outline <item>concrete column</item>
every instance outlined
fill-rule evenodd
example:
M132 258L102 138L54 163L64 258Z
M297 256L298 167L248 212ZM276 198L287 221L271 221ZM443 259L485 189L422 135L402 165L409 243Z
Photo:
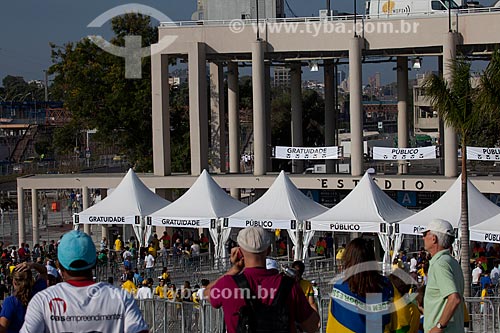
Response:
M324 132L325 138L325 146L335 146L335 130L336 126L335 113L335 93L336 85L334 73L334 65L333 61L329 60L325 60L324 63L325 105L325 128ZM335 160L326 160L326 170L327 174L331 174L335 172Z
M106 237L108 241L108 247L109 249L111 245L109 242L108 233L109 227L106 225L101 225L101 237ZM107 189L101 189L100 192L101 196L101 200L102 200L107 197Z
M271 66L268 62L265 65L265 84L266 82L265 91L265 103L266 125L266 152L267 160L266 158L267 168L267 173L272 171L272 139L271 116L271 107L272 109L271 92L272 89L271 84Z
M190 131L191 172L193 176L199 176L204 169L208 169L208 122L207 99L206 52L204 43L194 42L189 46L188 60L189 82L189 109Z
M82 189L82 209L84 210L90 207L89 202L89 190L87 186L84 186ZM84 232L89 235L91 236L91 225L89 224L84 224Z
M397 78L398 108L398 148L408 148L408 111L407 107L408 103L408 59L406 56L397 57ZM407 174L408 170L407 161L398 161L398 174Z
M166 176L171 174L171 158L170 135L170 121L169 98L168 55L153 54L151 58L152 101L152 128L153 164L154 174L160 176Z
M444 175L447 177L456 177L458 174L457 166L458 160L457 147L457 138L455 130L445 123L444 126ZM449 65L456 56L456 33L451 32L446 34L443 49L443 78L450 82L452 74Z
M303 118L302 95L302 72L300 63L293 63L291 66L291 83L291 121L292 147L303 147ZM292 173L302 173L304 168L304 160L292 160Z
M25 238L24 209L24 190L22 187L18 187L17 190L18 212L18 240L19 246L23 243L25 242Z
M359 37L353 37L350 42L349 49L349 79L350 101L350 121L351 143L351 176L359 176L363 174L363 120L362 97L362 45L363 39Z
M228 114L229 148L229 173L240 173L240 135L239 100L238 62L228 62L228 69L227 77L228 87ZM240 195L240 188L231 188L231 196L239 200L241 196Z
M37 190L35 189L31 189L32 203L32 236L33 240L32 249L34 246L34 244L39 243L39 224L38 203L38 197Z
M211 115L210 123L211 129L211 153L210 151L211 167L212 171L226 173L226 130L225 107L224 73L223 71L224 67L222 63L210 63L210 93Z
M254 175L258 176L266 174L266 126L265 103L265 88L264 57L265 41L258 40L253 42L252 47L252 78L253 100L253 119L254 141Z

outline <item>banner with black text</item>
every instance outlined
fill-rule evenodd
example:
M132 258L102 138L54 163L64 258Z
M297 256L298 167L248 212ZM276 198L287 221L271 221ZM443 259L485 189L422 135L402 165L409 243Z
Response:
M429 147L411 148L397 148L377 147L373 147L373 160L414 160L433 159L437 159L436 146L427 146Z
M342 147L337 146L325 147L296 147L276 146L274 149L274 158L279 159L288 159L311 160L336 159L343 158Z
M468 145L467 150L467 160L491 161L500 161L500 148L493 148L473 147L469 147Z

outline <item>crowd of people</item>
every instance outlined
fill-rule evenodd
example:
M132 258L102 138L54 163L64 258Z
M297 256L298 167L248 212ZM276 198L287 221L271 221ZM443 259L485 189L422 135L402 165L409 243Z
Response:
M89 236L79 231L70 231L58 241L36 245L32 251L26 243L19 249L2 249L2 269L0 277L3 294L10 295L4 299L0 313L0 332L40 332L42 326L46 332L74 331L147 332L148 326L135 300L159 299L174 303L169 314L174 320L182 320L185 328L195 327L200 316L201 302L207 302L215 308L222 308L227 333L258 331L265 327L268 331L283 332L317 332L320 327L320 295L317 284L304 278L306 267L302 261L295 261L286 270L270 257L271 239L269 232L259 227L241 229L230 251L231 268L214 282L202 278L200 286L185 280L180 287L175 284L164 260L163 248L170 259L176 261L175 249L193 259L208 247L208 239L202 234L193 241L190 237L181 238L181 232L176 230L172 237L165 231L161 237L153 234L147 247L138 250L133 240L125 243L117 236L110 249L106 238L101 239L99 251ZM408 254L402 250L394 260L392 273L385 277L379 270L372 242L363 238L356 238L341 248L343 272L335 281L331 290L326 332L459 332L463 332L469 321L464 299L464 281L461 267L451 255L451 247L455 239L453 228L449 222L435 218L421 235L425 246L420 252ZM483 249L475 245L473 283L483 284L484 290L499 282L500 270L496 261L488 268L488 260L482 259ZM120 264L122 272L118 284L112 276L108 281L96 282L93 272L101 264L110 260L110 252ZM333 256L325 245L323 255Z

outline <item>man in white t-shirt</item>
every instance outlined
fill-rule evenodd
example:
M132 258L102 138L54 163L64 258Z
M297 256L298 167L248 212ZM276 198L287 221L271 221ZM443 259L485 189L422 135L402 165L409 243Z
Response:
M495 264L494 268L491 270L490 277L491 281L493 286L496 286L498 283L500 279L500 275L499 262L495 262L494 264Z
M155 263L155 259L151 252L148 252L148 254L145 259L144 264L144 265L146 272L146 278L152 278L153 276L153 272Z
M482 272L481 265L481 264L479 261L476 265L476 266L472 271L472 297L481 296L477 294L481 291L480 280Z
M50 332L96 332L119 333L149 333L148 327L133 297L124 290L115 287L107 283L94 283L92 271L96 264L96 248L91 238L81 231L73 230L63 235L58 248L58 258L62 275L65 281L50 287L36 294L29 303L21 333Z
M147 299L152 299L153 297L152 292L147 279L145 279L142 284L142 287L137 291L136 298L140 300Z

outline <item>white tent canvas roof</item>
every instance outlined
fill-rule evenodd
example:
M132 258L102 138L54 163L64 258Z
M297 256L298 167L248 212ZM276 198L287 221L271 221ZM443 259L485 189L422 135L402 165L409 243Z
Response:
M421 233L431 220L438 218L444 219L448 221L456 228L460 226L461 206L461 176L459 176L449 189L435 202L427 208L404 220L399 223L399 233L408 234L421 235ZM500 208L489 200L468 180L468 196L469 218L469 225L472 227L500 213Z
M473 241L500 243L500 215L496 215L478 224L474 225L470 227L470 240Z
M162 198L147 188L132 170L131 168L120 183L110 195L98 203L75 215L75 222L82 224L140 224L140 220L136 222L136 217L144 217L170 204L170 202Z
M369 174L365 174L354 189L339 203L324 213L310 219L311 225L311 230L315 230L339 232L386 232L385 227L387 223L392 223L400 221L412 215L412 211L405 208L397 203L379 188Z
M210 221L214 219L225 218L248 206L230 196L217 184L205 169L186 193L169 205L151 214L150 215L152 225L172 227L210 228Z
M288 230L296 228L295 221L304 221L327 210L327 208L315 202L300 191L291 181L284 171L281 172L272 185L257 201L245 208L229 217L228 222L230 227L244 228L250 226L261 226L268 229L283 229Z

